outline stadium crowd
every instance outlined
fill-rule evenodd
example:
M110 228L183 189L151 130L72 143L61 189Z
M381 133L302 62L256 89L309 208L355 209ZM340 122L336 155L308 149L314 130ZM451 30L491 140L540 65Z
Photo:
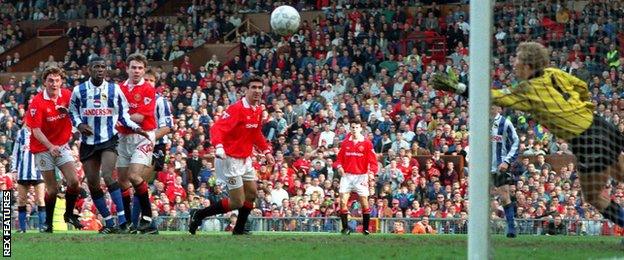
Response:
M224 107L240 98L246 77L253 74L265 76L264 135L272 142L276 163L268 166L260 156L255 161L260 191L252 215L259 217L321 217L336 216L339 177L331 166L341 141L349 131L348 118L361 118L379 156L380 171L370 178L372 218L419 219L417 225L397 220L391 230L396 233L418 233L449 232L450 227L431 227L428 219L457 219L453 227L458 232L466 229L468 171L443 158L448 155L467 157L467 149L479 149L468 144L467 100L459 96L443 94L430 88L427 81L434 72L452 73L468 84L468 15L458 7L443 17L439 5L415 7L413 15L393 3L379 7L345 10L334 5L323 9L326 18L304 21L299 32L286 40L267 33L242 32L236 36L241 43L241 53L230 61L213 58L202 64L191 64L189 59L171 71L155 68L161 77L155 88L173 104L175 126L168 145L165 169L157 174L151 186L154 216L188 217L190 209L208 206L227 195L214 173L214 149L209 142L209 127L223 115ZM590 1L579 13L567 5L505 1L496 4L493 80L494 88L514 87L517 82L511 70L514 49L521 40L536 39L552 49L552 66L561 68L588 82L598 113L617 125L623 131L624 66L621 62L619 33L624 27L624 13L619 9L621 2ZM172 60L204 42L217 40L240 23L240 16L225 6L194 5L182 11L176 19L146 18L117 20L108 28L87 28L75 23L69 33L73 39L62 66L73 72L66 85L72 86L88 77L78 71L93 56L102 56L110 62L111 75L123 74L125 56L140 51L153 60ZM530 115L506 110L520 134L520 154L537 158L535 163L523 158L511 167L517 184L512 186L518 219L546 219L549 234L608 234L612 224L601 222L601 215L581 199L579 180L573 163L557 169L545 162L544 156L571 154L567 144L549 134L546 128L534 123ZM9 170L14 137L22 122L24 105L41 84L34 74L31 79L14 80L0 90L0 161L0 189L13 189L14 177ZM404 41L414 32L436 33L447 37L448 57L441 62L433 59L428 44L422 41ZM85 192L77 207L86 223L98 222L95 208ZM606 195L619 203L624 203L624 184L612 181ZM502 208L494 197L491 202L493 219L504 219ZM113 13L86 11L78 14L89 17L112 17ZM361 215L359 203L350 204L352 218ZM532 221L518 225L531 233ZM297 223L287 223L282 229L295 230ZM429 156L421 165L416 156ZM31 195L29 210L36 211Z

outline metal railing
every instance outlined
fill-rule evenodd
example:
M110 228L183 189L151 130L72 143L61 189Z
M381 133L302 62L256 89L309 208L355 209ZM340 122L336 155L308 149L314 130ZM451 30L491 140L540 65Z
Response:
M519 235L532 235L603 236L624 235L624 228L619 227L607 220L591 220L587 219L571 220L565 219L558 223L551 219L515 219L516 230ZM322 232L335 233L341 230L340 218L335 217L257 217L250 216L246 227L251 231L312 232ZM372 218L369 230L374 233L401 233L410 234L416 231L415 227L421 218ZM428 222L431 228L427 228L427 233L438 234L467 234L467 220L459 218L445 218L441 219L431 218ZM159 230L164 231L188 231L189 216L181 217L158 216L153 218ZM205 219L199 230L206 232L217 232L229 230L228 226L232 224L228 217L213 217ZM506 234L506 221L502 219L490 220L490 234ZM359 232L362 228L361 218L350 218L348 223L351 229ZM28 222L29 229L34 230L39 226L38 218L31 216ZM14 222L17 231L17 218Z

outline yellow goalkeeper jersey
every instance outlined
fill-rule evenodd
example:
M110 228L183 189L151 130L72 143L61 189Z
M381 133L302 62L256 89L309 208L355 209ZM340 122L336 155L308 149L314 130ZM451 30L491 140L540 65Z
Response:
M573 76L558 69L551 68L547 68L538 76L522 82L514 89L492 90L492 102L500 106L513 108L519 110L531 113L542 125L546 127L554 134L558 137L568 140L580 135L592 125L594 106L591 101L587 84L583 81Z

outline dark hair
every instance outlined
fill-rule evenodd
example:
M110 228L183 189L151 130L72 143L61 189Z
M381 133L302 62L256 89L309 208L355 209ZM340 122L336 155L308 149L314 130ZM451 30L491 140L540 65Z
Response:
M61 68L54 66L50 66L45 69L42 74L42 80L45 81L49 75L55 74L53 75L58 75L63 79L67 78L66 77L65 71Z
M104 60L103 58L98 56L99 57L95 57L91 59L90 59L89 63L89 67L90 67L94 64L92 63L99 62L105 62L105 58Z
M360 124L360 125L362 124L361 120L360 120L356 118L353 118L349 120L349 124L351 125L352 124Z
M147 67L148 63L147 57L142 54L138 53L134 53L134 54L129 55L125 62L129 65L131 61L135 61L143 63L144 66Z
M247 84L248 84L252 82L259 82L263 83L263 79L261 77L254 75L250 77L249 78L247 82Z

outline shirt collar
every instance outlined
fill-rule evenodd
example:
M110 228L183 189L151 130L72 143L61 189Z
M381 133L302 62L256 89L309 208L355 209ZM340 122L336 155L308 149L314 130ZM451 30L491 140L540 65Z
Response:
M49 96L46 88L44 88L43 91L43 98L46 100L51 100L50 96ZM58 97L62 97L62 92L60 88L59 90Z
M131 79L126 80L124 84L125 85L129 87L133 87L139 85L143 85L145 81L142 77L141 80L136 84L132 84L132 83Z
M258 106L256 105L257 106L252 106L248 101L245 96L244 98L243 96L242 101L244 108L251 108L255 110Z
M99 84L99 86L93 83L92 78L89 79L89 84L94 87L100 88L105 86L106 85L106 81L104 79L102 82L100 86Z

